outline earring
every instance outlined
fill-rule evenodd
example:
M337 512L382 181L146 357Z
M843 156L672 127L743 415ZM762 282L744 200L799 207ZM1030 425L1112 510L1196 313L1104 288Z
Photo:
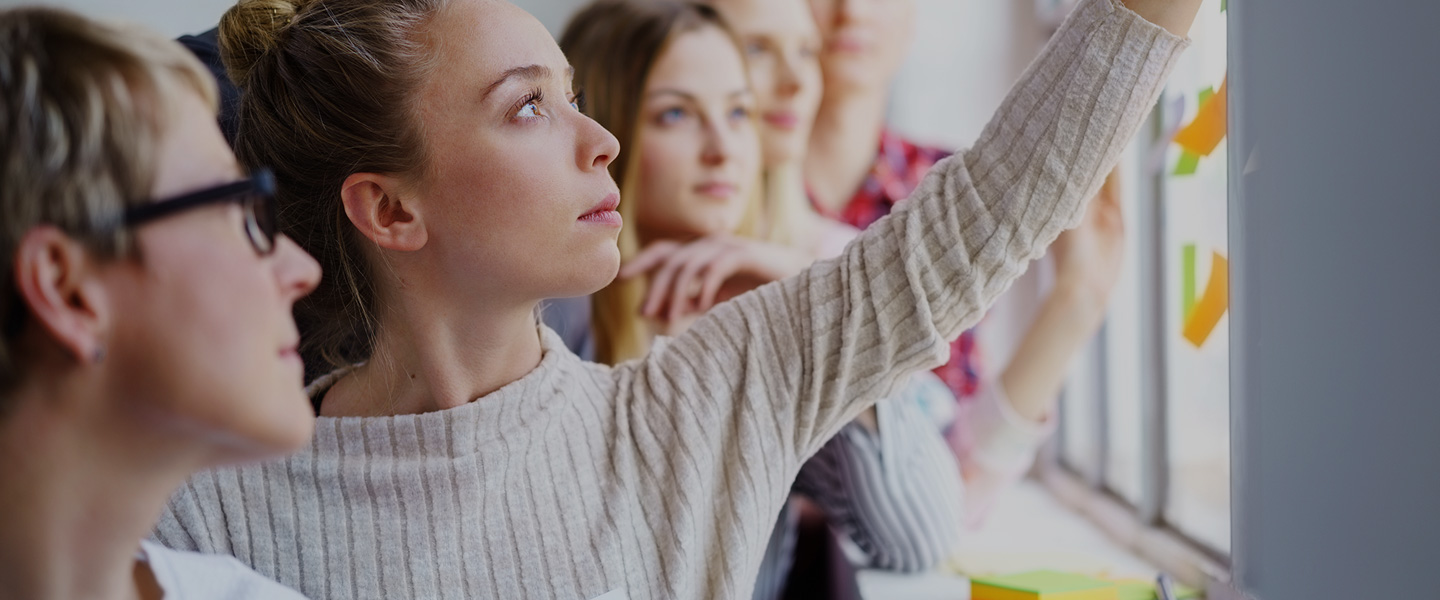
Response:
M92 363L97 364L102 363L106 355L106 350L102 343L102 345L98 345L92 354Z

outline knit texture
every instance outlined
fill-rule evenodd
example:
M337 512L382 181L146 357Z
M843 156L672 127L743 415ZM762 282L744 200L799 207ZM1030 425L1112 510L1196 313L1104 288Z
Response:
M543 358L534 372L467 405L433 413L372 418L320 418L310 447L283 461L199 473L176 493L157 528L156 539L173 548L223 553L315 599L493 598L590 599L616 590L632 599L739 598L750 596L763 549L801 464L864 408L890 393L910 373L944 363L950 345L1066 227L1072 227L1150 108L1185 41L1145 21L1115 0L1085 0L1019 81L973 148L938 163L908 203L864 232L841 256L717 306L682 335L656 346L644 358L610 367L582 362L542 327Z

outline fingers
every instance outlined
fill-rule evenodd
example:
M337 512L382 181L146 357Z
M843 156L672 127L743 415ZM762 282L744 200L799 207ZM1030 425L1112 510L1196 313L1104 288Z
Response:
M682 247L680 243L666 240L653 243L647 246L621 268L619 276L622 280L638 276L650 271L666 260L669 256Z
M642 309L642 314L656 318L668 303L673 304L683 299L678 292L685 290L676 288L676 280L684 267L699 256L706 254L713 242L703 239L679 247L665 257L662 263L653 269L646 301Z
M724 246L717 244L708 244L697 248L695 252L689 255L685 263L679 267L677 275L674 280L669 305L668 318L672 323L688 312L701 310L692 299L701 295L703 286L699 274L727 250Z
M717 296L724 283L737 273L741 262L739 256L734 254L728 254L719 257L711 264L704 274L698 311L707 311L715 305Z

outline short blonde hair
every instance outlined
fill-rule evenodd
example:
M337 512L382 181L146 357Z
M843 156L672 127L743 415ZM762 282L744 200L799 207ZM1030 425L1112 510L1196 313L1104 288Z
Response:
M129 252L130 242L125 232L109 227L127 206L148 201L157 169L158 142L175 99L186 92L198 94L213 107L217 106L216 84L206 69L183 47L158 35L132 27L101 23L64 10L37 7L0 11L0 277L0 392L7 392L21 377L14 346L28 314L15 286L14 260L18 244L27 231L40 224L51 224L83 241L100 257L113 257Z

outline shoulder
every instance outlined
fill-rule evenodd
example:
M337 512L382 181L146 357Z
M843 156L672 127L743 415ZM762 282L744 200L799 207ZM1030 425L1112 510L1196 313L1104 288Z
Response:
M304 600L303 596L291 589L264 577L246 567L233 557L172 550L148 541L142 541L142 560L147 563L167 598L182 600Z

